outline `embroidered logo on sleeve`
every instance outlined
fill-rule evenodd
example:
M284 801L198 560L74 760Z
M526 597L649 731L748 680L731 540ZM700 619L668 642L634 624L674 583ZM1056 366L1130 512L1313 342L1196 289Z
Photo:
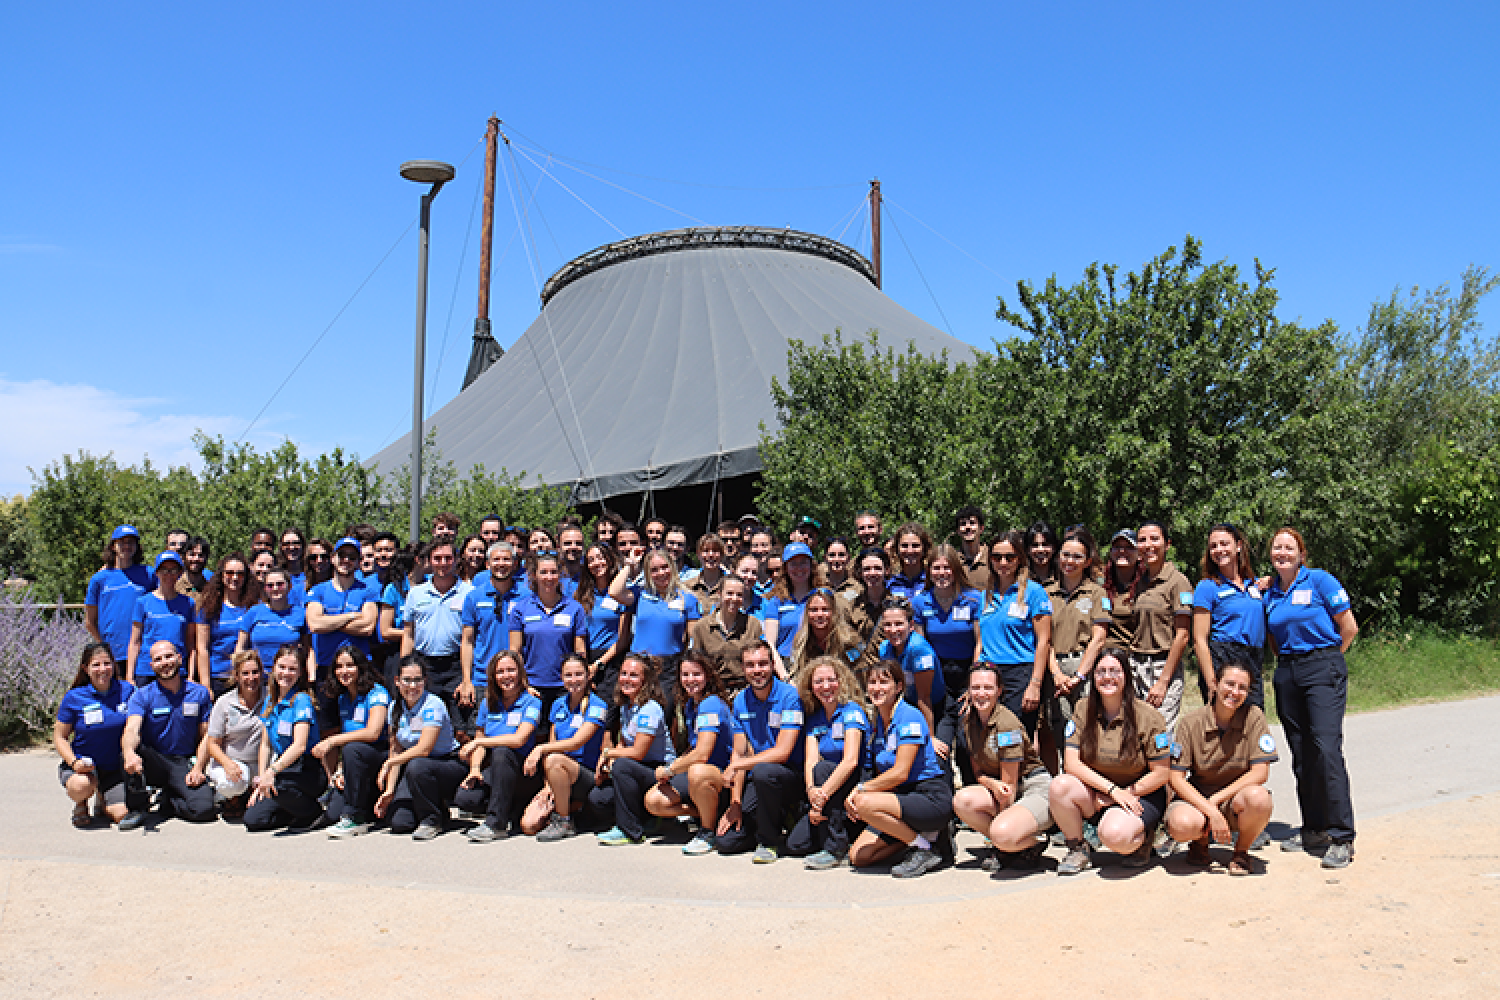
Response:
M1262 752L1267 754L1275 752L1275 742L1273 737L1269 732L1261 736L1259 740L1259 747Z

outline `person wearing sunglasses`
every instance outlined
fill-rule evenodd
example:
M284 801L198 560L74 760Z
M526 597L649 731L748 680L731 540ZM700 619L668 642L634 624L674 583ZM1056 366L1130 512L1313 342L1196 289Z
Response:
M1001 701L1022 723L1028 735L1035 736L1042 696L1043 678L1051 662L1052 606L1044 588L1030 577L1025 548L1025 535L1019 531L1008 531L990 543L990 583L982 598L980 616L980 662L994 665L1001 681Z
M198 679L217 698L236 687L232 658L238 644L240 632L246 629L260 599L260 587L250 576L247 562L238 552L224 557L197 600Z

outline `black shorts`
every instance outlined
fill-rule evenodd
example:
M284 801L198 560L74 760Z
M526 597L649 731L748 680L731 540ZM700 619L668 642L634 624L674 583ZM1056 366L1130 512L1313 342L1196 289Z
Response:
M690 785L688 773L681 773L673 776L669 783L684 805L692 806L693 802L690 793ZM731 792L731 790L727 784L721 788L719 799L719 810L721 814L727 809Z
M1148 833L1155 829L1163 817L1167 804L1167 788L1164 786L1154 792L1139 798L1142 809L1140 817ZM1101 809L1092 818L1097 819L1108 809Z
M940 776L922 780L908 791L897 791L895 795L901 809L902 821L919 832L941 831L953 817L952 805L953 791L951 779Z

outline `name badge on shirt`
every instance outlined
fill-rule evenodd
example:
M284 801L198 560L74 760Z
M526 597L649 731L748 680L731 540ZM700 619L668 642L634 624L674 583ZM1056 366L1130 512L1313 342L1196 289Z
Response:
M830 735L833 740L840 741L844 739L845 728L842 722L836 722L831 726Z
M1008 616L1014 618L1025 618L1027 615L1027 608L1025 604L1018 602L1011 604L1008 609Z
M117 705L116 711L120 713L126 712L128 705L126 702L122 702Z
M83 717L84 724L89 726L102 724L103 720L103 709L85 710Z
M685 601L680 596L669 601L667 605L670 610L679 612L685 610Z
M580 728L583 723L583 716L580 714L575 714L571 716L571 726L575 732Z
M1089 613L1092 609L1093 604L1091 599L1084 598L1077 601L1075 605L1078 611L1085 614Z
M353 721L362 723L366 721L366 707L362 704L355 707L352 717Z
M606 596L601 599L600 606L607 611L617 611L621 606L613 597Z
M558 612L552 616L552 621L555 626L566 627L571 625L572 620L571 615L566 612Z
M170 714L171 710L171 706L160 706L152 709L152 716L162 716Z
M1312 602L1312 590L1297 590L1292 592L1291 597L1291 603L1295 605L1310 606Z
M283 719L279 721L277 728L277 734L282 737L288 737L292 735L293 727L292 721L288 719Z
M960 606L953 609L952 619L955 621L967 621L971 620L971 609L966 606Z
M510 711L506 718L506 724L513 727L521 725L521 712L517 710Z
M463 597L459 595L454 595L445 603L449 610L461 612L463 608Z
M199 715L199 704L195 702L184 702L182 707L184 716L195 717Z
M1261 595L1255 583L1248 586L1246 593L1248 597L1254 600L1261 600Z

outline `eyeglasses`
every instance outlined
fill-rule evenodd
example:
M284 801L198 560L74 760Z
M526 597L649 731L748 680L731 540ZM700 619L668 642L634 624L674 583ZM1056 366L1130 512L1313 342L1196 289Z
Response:
M1019 560L1019 555L1014 553L995 553L991 555L991 562L1010 562Z
M290 586L287 580L277 580L273 581L269 580L264 582L264 586L268 589L286 587Z
M225 577L244 577L246 574L244 570L236 570L226 569L221 571L221 575Z
M1124 677L1124 671L1119 668L1096 668L1093 673L1095 677Z
M401 678L397 680L400 685L410 687L420 686L425 683L425 679L421 678Z

